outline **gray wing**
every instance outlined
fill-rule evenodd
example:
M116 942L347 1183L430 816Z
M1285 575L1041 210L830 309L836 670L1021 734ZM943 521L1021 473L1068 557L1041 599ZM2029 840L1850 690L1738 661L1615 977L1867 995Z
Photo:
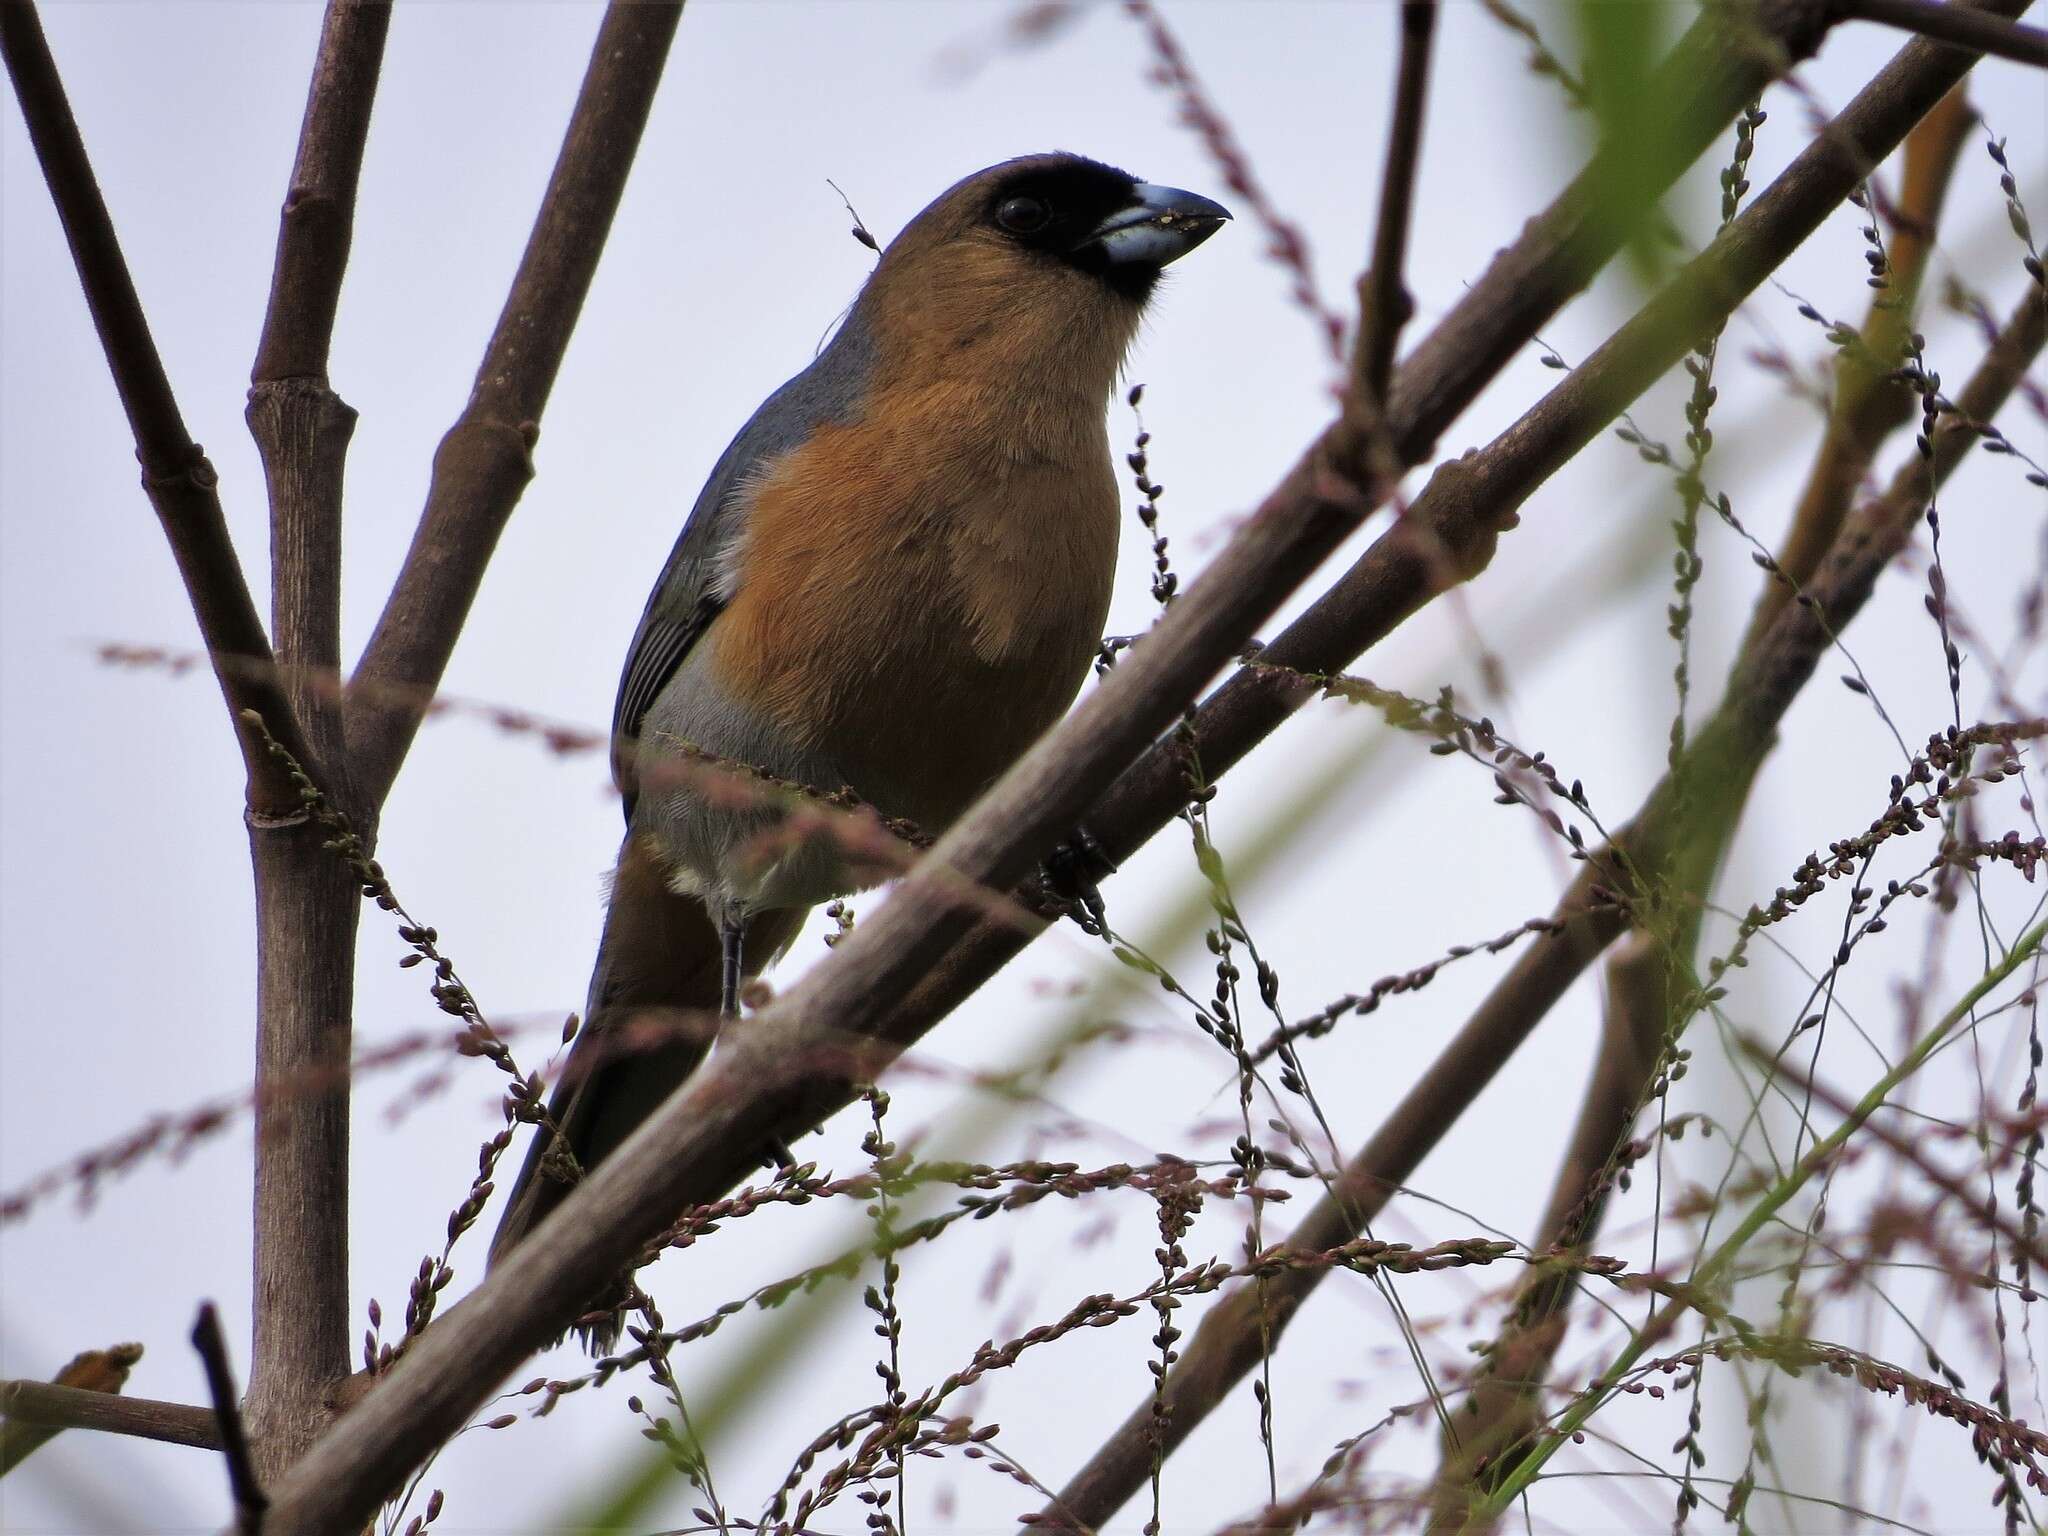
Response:
M612 768L630 825L637 792L630 745L651 707L692 648L732 595L721 587L722 563L744 528L746 493L771 461L806 441L823 424L850 420L861 406L873 352L858 304L824 351L804 370L768 398L721 455L690 514L646 605L620 680L612 726Z

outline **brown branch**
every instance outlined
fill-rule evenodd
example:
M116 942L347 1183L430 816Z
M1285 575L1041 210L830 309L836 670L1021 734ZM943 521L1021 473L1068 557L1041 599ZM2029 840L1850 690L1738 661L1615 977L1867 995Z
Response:
M1537 937L1286 1241L1317 1251L1336 1245L1377 1214L1575 980L1627 926L1626 908L1599 892L1629 890L1631 870L1659 868L1684 830L1673 778L1667 776L1611 846L1593 854L1553 915L1556 931ZM1689 786L1690 814L1708 827L1725 818L1725 805L1739 804L1787 708L1838 634L1862 608L1879 576L1908 541L1930 496L1978 438L1970 422L1991 420L2040 351L2048 309L2035 291L2027 296L1957 401L1958 411L1936 435L1930 464L1914 458L1882 499L1859 512L1808 594L1812 600L1786 610L1755 657L1739 665L1722 704L1696 736L1676 776ZM1253 1291L1240 1289L1209 1311L1166 1382L1171 1448L1215 1407L1260 1357L1262 1334ZM1059 1497L1089 1523L1104 1523L1146 1479L1155 1453L1152 1403L1135 1411ZM1304 1275L1266 1286L1266 1337L1277 1336L1317 1281ZM1051 1509L1040 1517L1050 1529L1061 1529ZM1701 805L1709 791L1723 803ZM1744 218L1761 213L1768 194Z
M1909 31L1949 44L2041 67L2048 67L2048 31L2022 25L1949 0L1842 0L1844 18L1870 21Z
M999 883L1017 876L1073 821L1103 777L1142 750L1198 684L1371 503L1336 472L1345 434L1336 428L1293 471L1157 631L1061 729L1013 771L934 851L930 864L782 1003L773 1006L568 1199L543 1230L422 1336L393 1373L291 1473L279 1490L273 1524L290 1533L346 1531L439 1438L453 1432L503 1377L638 1254L676 1210L716 1197L750 1168L750 1149L778 1128L812 1124L1023 945L1012 927L984 928L950 956L944 946L969 927L947 890L962 877ZM1446 352L1440 328L1402 371L1390 396L1389 425L1405 452L1429 442L1490 376L1472 357L1505 358L1615 249L1614 222L1594 219L1585 176L1468 293L1446 324L1467 343ZM1798 10L1811 30L1763 53L1710 18L1695 29L1672 84L1673 117L1698 135L1688 149L1674 133L1658 166L1674 176L1713 131L1757 91L1788 50L1810 49L1819 34L1810 7ZM1397 529L1395 564L1407 591L1367 604L1350 595L1354 636L1394 622L1442 588L1442 542L1416 543L1420 518ZM1811 193L1777 216L1775 257L1803 239L1831 203ZM1469 507L1465 524L1443 522L1483 559L1495 528L1491 508ZM1111 797L1117 837L1139 842L1174 812L1170 801L1148 828ZM1295 696L1273 713L1265 730L1300 704ZM1385 589L1384 572L1366 575L1368 590Z
M256 1475L241 1420L232 1370L215 1306L209 1301L201 1305L191 1338L204 1367L227 1470L240 1536L259 1536L269 1502Z
M326 378L329 350L350 248L357 187L391 14L390 0L332 0L325 15L289 188L284 202L270 296L252 375L255 382Z
M273 1477L308 1447L330 1417L329 1398L350 1365L348 1274L350 1062L355 946L362 897L348 869L321 847L325 833L295 806L293 817L250 823L257 896L257 1028L252 1350L247 1413L259 1465ZM273 621L279 670L315 756L309 769L336 800L351 805L339 689L344 468L356 413L328 386L327 363L350 246L357 186L391 12L385 0L332 0L324 20L288 190L283 201L270 296L251 377L246 419L265 468L271 524ZM295 1095L284 1089L310 1079L325 1082L317 1092Z
M1400 17L1401 35L1396 90L1371 263L1359 281L1360 323L1355 349L1352 389L1356 401L1376 422L1384 408L1401 330L1413 313L1413 301L1403 276L1426 105L1432 44L1438 8L1435 0L1403 0Z
M485 353L469 402L437 450L425 508L403 568L353 678L347 705L350 756L357 791L369 804L381 803L417 732L423 710L398 701L435 688L445 668L496 542L533 472L531 455L545 406L622 195L680 16L681 0L614 0L605 13L569 128L508 298Z
M279 667L332 793L343 794L338 701L328 679L338 675L339 655L343 463L356 415L329 387L326 366L351 243L355 199L391 12L389 0L332 0L325 17L293 169L283 204L269 300L252 372L247 417L265 466L271 505L274 632Z
M4 1476L63 1429L75 1427L121 1428L105 1422L108 1404L118 1405L112 1417L125 1423L145 1420L152 1428L147 1437L183 1439L181 1434L164 1432L175 1414L202 1414L211 1429L211 1415L179 1405L149 1403L118 1397L134 1364L143 1356L143 1346L126 1342L103 1350L84 1351L68 1362L49 1383L0 1380L0 1476ZM188 1421L181 1427L188 1431L196 1427Z
M1639 1116L1662 1057L1659 1046L1672 1015L1680 964L1691 967L1703 898L1743 807L1734 803L1717 826L1694 826L1682 872L1659 905L1678 922L1676 936L1638 930L1614 950L1607 967L1607 1013L1601 1047L1538 1232L1536 1250L1576 1251L1593 1240L1605 1215L1611 1162ZM1960 83L1909 134L1889 285L1874 294L1864 329L1865 347L1844 355L1837 404L1795 514L1780 570L1786 578L1806 582L1831 544L1880 444L1912 414L1912 396L1873 360L1900 355L1954 165L1973 114ZM1577 1290L1570 1271L1538 1272L1524 1282L1463 1405L1446 1427L1432 1499L1436 1528L1464 1530L1475 1486L1506 1464L1505 1455L1538 1424L1541 1386L1566 1330L1565 1310ZM1751 623L1757 645L1790 593L1784 581L1772 580Z
M252 812L286 814L294 804L288 786L238 716L254 709L295 751L306 746L277 678L270 647L232 544L218 495L218 476L185 427L33 3L17 0L0 6L0 47L134 438L145 491L163 526L241 742Z
M58 1429L81 1428L212 1450L221 1449L219 1424L211 1408L113 1395L113 1391L23 1380L0 1381L0 1415L4 1415L10 1432L16 1425Z

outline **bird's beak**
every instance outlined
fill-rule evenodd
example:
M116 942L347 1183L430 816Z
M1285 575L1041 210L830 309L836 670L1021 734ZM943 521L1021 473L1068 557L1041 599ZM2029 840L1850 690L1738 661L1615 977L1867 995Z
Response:
M1098 246L1109 266L1163 267L1200 245L1231 217L1227 209L1203 196L1176 188L1140 183L1133 188L1133 201L1106 218L1089 233L1084 243Z

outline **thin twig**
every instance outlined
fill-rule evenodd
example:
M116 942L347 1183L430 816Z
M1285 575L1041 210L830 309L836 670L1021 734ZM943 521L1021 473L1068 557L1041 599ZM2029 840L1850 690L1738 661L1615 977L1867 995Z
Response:
M1401 36L1396 89L1371 264L1359 281L1360 316L1352 385L1359 403L1375 422L1384 408L1400 332L1413 312L1413 301L1404 282L1404 267L1425 114L1432 44L1438 9L1436 0L1403 0L1400 16Z
M1942 42L2040 67L2048 67L2048 31L2020 24L1952 0L1843 0L1842 10L1847 18L1875 22L1910 31Z
M240 1536L260 1536L268 1501L257 1478L242 1423L232 1369L215 1305L209 1301L201 1305L191 1338L204 1367L228 1474Z
M145 491L164 528L224 696L238 722L251 810L264 814L288 811L291 794L251 734L239 728L239 713L253 709L306 760L314 761L276 677L271 649L228 532L213 468L189 434L161 361L34 5L26 0L0 5L0 47L134 438Z

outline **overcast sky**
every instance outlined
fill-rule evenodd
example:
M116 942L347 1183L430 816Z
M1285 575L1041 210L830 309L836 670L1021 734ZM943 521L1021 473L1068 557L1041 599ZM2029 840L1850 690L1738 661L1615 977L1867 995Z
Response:
M1232 201L1149 71L1143 33L1106 5L1033 47L1005 41L1003 5L697 3L688 10L616 229L544 420L534 480L504 538L445 682L450 693L601 728L645 592L716 454L764 394L806 362L869 268L828 176L884 240L959 175L1014 154L1065 147ZM99 665L100 641L189 648L196 638L16 109L0 122L0 1188L249 1079L252 971L239 761L208 678ZM406 4L393 21L331 371L361 416L349 465L344 652L369 633L420 509L433 445L460 409L553 160L599 14L592 5ZM315 5L48 5L44 20L186 418L212 457L253 584L265 582L261 475L240 416L320 13ZM1290 1016L1548 910L1569 870L1531 819L1492 805L1486 775L1328 703L1309 710L1228 780L1213 813L1253 934L1280 969ZM1611 826L1661 771L1671 698L1664 485L1610 439L1537 494L1486 576L1366 659L1366 672L1408 690L1475 689L1481 641L1503 658L1510 693L1469 697L1578 778ZM424 729L384 820L380 852L392 879L532 1065L583 996L618 819L602 763L457 718ZM1236 1128L1227 1060L1070 927L1048 937L932 1036L899 1079L897 1131L931 1123L990 1161L1045 1152L1095 1164L1171 1151L1221 1158ZM48 1376L77 1349L142 1339L137 1395L204 1400L186 1333L200 1298L218 1301L246 1370L249 1129L241 1120L175 1166L153 1159L81 1211L60 1198L0 1232L0 1375ZM1328 417L1330 363L1245 218L1173 270L1133 357L1177 564L1192 575ZM1393 5L1208 2L1165 9L1274 199L1310 238L1325 300L1343 311L1369 234L1392 70ZM1571 173L1585 132L1477 3L1445 6L1411 263L1419 335ZM905 1258L906 1368L912 1390L1095 1290L1136 1290L1155 1273L1152 1209L1128 1193L964 1229ZM1597 1036L1598 992L1577 987L1415 1181L1447 1206L1397 1203L1381 1234L1426 1241L1533 1228ZM496 1075L477 1062L393 1123L424 1061L364 1081L356 1112L352 1293L394 1317L496 1121ZM1815 417L1748 360L1766 348L1816 367L1827 349L1791 295L1861 313L1860 237L1844 209L1730 329L1713 477L1763 538L1782 530ZM1828 668L1789 720L1719 894L1738 912L1785 879L1803 854L1875 816L1898 758L1889 733ZM643 1455L621 1384L533 1424L458 1439L429 1474L450 1498L438 1531L537 1530ZM1333 1444L1420 1393L1379 1296L1344 1277L1322 1287L1273 1363L1282 1489L1311 1476ZM228 1512L222 1467L203 1453L72 1433L0 1485L8 1532L208 1529ZM1148 1318L1028 1357L971 1405L1037 1477L1058 1484L1145 1393ZM857 1304L838 1307L713 1456L722 1495L753 1513L812 1434L874 1398L874 1341ZM1482 958L1317 1045L1309 1066L1347 1155L1501 971ZM1998 638L2036 564L2043 505L2008 462L1978 460L1948 492L1943 552L1958 601ZM857 1208L763 1214L652 1273L671 1324L825 1255L861 1227ZM1885 1404L1866 1499L1922 1526L1990 1530L1989 1482L1953 1425L1905 1422ZM1939 647L1914 575L1896 573L1849 640L1909 743L1947 722ZM1168 1529L1203 1532L1264 1498L1252 1402L1243 1391L1169 1464ZM2006 307L2023 281L1989 161L1973 140L1959 168L1942 257ZM1009 1064L1074 1011L1137 1025L1132 1042L1084 1054L1021 1114L975 1098L961 1074ZM365 1049L441 1022L387 922L365 914L358 1037ZM914 1468L909 1504L919 1530L1003 1531L1028 1499L988 1470L957 1461ZM2043 75L1988 62L1974 96L2010 149L2038 227L2048 227ZM1581 1477L1547 1484L1530 1512L1538 1530L1634 1530L1669 1521L1668 1485ZM1726 1007L1745 1026L1780 1028L1833 946L1839 900L1745 973ZM1711 695L1756 586L1746 548L1709 525L1694 672ZM1119 926L1158 936L1195 885L1183 835L1166 834L1109 888ZM1842 1397L1783 1387L1778 1445L1804 1489L1839 1493ZM1402 1286L1439 1362L1486 1334L1493 1312L1463 1310L1506 1276L1449 1274ZM1485 442L1557 379L1529 350L1443 439L1446 453ZM1897 41L1849 24L1799 76L1818 102L1839 107ZM1564 357L1583 358L1636 297L1618 274L1544 332ZM1842 991L1883 1032L1897 1027L1892 982L1921 968L1918 939L1904 936ZM677 1360L706 1393L780 1321L745 1316ZM1749 175L1760 188L1808 138L1804 105L1776 91ZM1904 1303L1987 1390L1972 1322L1901 1280ZM2010 1106L2009 1033L1922 1090L1954 1114L1972 1069ZM1742 1398L1723 1374L1706 1394L1715 1473L1740 1467ZM1112 631L1149 623L1145 546L1128 525ZM1601 1421L1658 1458L1683 1424L1671 1403ZM1929 319L1930 360L1954 385L1976 356L1965 325ZM1720 146L1671 205L1689 232L1710 229ZM851 1116L799 1150L845 1172L861 1162ZM1378 1453L1381 1471L1426 1471L1433 1437L1406 1429ZM1243 1212L1205 1216L1190 1255L1235 1254ZM1599 1442L1558 1457L1558 1471L1643 1471ZM1684 428L1668 386L1638 407L1645 429L1676 442ZM1198 994L1209 988L1198 934L1163 949ZM2005 878L1985 895L2008 937L2030 902ZM2037 461L2048 454L2040 419L2015 410L2005 426ZM1976 974L1975 933L1946 962L1946 993ZM1873 1073L1851 1041L1828 1064L1845 1086ZM476 1281L483 1234L457 1250L455 1295ZM1613 1243L1637 1254L1648 1208L1638 1199ZM1268 831L1312 784L1319 801L1280 838ZM1986 713L1983 667L1970 666L1964 712ZM781 974L821 957L819 918ZM2017 680L2037 709L2045 681L2036 654ZM1703 1069L1693 1107L1732 1102ZM1530 12L1568 50L1562 10ZM1920 1364L1895 1327L1874 1341Z

